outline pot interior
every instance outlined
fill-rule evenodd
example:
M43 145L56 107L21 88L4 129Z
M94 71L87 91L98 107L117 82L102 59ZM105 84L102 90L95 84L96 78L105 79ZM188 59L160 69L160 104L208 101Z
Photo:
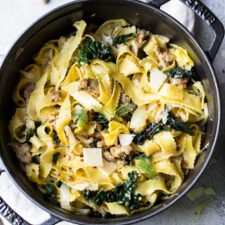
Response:
M41 206L62 218L78 223L95 224L93 223L104 224L119 224L135 222L153 215L166 208L179 198L195 181L205 166L212 153L216 138L219 125L219 119L220 107L218 91L215 78L211 67L206 57L194 40L182 27L163 13L145 4L127 0L119 0L115 1L111 0L94 0L90 1L82 1L67 5L58 10L54 11L46 17L42 19L29 29L16 43L8 55L2 67L0 89L0 107L1 111L0 118L0 128L1 154L2 160L12 177L25 193ZM19 71L32 62L32 57L41 47L46 42L52 39L71 33L73 30L72 24L77 20L83 19L88 22L94 23L98 25L107 20L122 18L133 24L157 34L165 35L170 38L173 43L176 43L187 49L195 63L197 72L201 78L205 89L209 106L209 119L206 132L205 143L209 143L208 151L202 153L197 162L194 170L190 172L182 185L179 189L177 195L163 202L152 209L138 213L129 217L99 218L88 216L76 215L60 208L56 207L45 201L42 195L32 183L27 180L25 175L21 170L13 152L8 147L9 139L8 123L13 113L12 98L12 91L18 80L19 76Z

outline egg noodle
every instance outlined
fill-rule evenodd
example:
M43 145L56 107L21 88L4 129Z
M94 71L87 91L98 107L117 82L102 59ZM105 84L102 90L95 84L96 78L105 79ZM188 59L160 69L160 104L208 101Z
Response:
M9 129L12 140L10 144L22 164L28 179L36 184L48 201L74 213L88 214L94 212L101 213L103 217L108 214L115 215L129 215L138 211L152 207L158 202L174 194L182 184L188 171L194 168L196 159L201 152L201 145L204 134L200 125L206 122L208 115L204 89L194 71L194 63L186 50L170 42L167 37L153 34L129 24L123 19L106 21L99 27L88 25L83 20L73 23L76 31L71 35L47 42L34 57L34 61L22 71L19 81L13 93L13 99L16 106L15 113L9 123Z

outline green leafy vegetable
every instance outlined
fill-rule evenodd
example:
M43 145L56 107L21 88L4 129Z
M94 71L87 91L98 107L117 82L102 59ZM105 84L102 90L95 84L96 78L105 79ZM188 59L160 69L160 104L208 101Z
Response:
M78 52L78 62L80 65L84 65L90 63L91 60L96 59L101 59L105 61L109 62L114 60L112 55L110 46L106 44L102 44L96 41L90 40L89 40L81 46Z
M94 141L90 143L90 147L92 148L96 148L97 146L97 144L99 140L98 139L94 139Z
M34 128L30 128L26 131L26 135L25 136L26 142L29 142L30 138L34 136L36 134L37 130L37 129L41 124L41 122L37 121L35 121L35 125Z
M170 70L165 72L166 75L173 78L191 78L193 75L193 70L187 71L189 70L184 70L178 67L176 67Z
M150 179L154 178L156 174L147 156L146 155L142 155L140 156L135 159L136 165L137 167L140 171L146 178Z
M36 155L32 157L32 162L38 164L40 164L40 155Z
M60 141L56 131L54 129L53 131L53 140L56 145L59 145L60 143Z
M93 114L93 120L95 120L98 124L102 125L103 129L107 129L108 128L108 124L109 122L102 113L96 112Z
M57 203L56 189L54 183L50 183L50 182L46 184L45 187L46 193L45 195L47 200L53 204L56 205Z
M141 207L147 206L148 205L144 203L143 198L141 194L135 194L135 188L136 190L138 176L136 172L134 171L133 171L128 174L128 180L122 183L117 185L114 189L106 191L102 190L97 191L84 190L84 195L85 199L90 200L92 200L94 204L100 205L104 202L116 202L121 205L123 205L127 207L132 210L137 209Z
M74 120L76 121L77 125L77 126L81 127L85 126L85 125L88 121L88 117L87 110L84 108L78 105L75 107L75 111L73 111L72 115Z
M34 133L35 135L35 129L30 128L30 129L27 130L25 138L26 138L26 142L29 142L30 138L33 137Z
M177 118L176 118L171 114L169 114L167 121L166 127L167 126L168 128L167 129L171 128L177 130L177 131L181 131L190 135L193 135L193 131L191 129L188 125L188 124L184 122Z
M57 152L53 154L52 157L52 161L55 165L57 161L60 155L60 154L61 153Z
M129 154L124 154L121 159L128 165L130 165L136 158L144 156L145 158L146 156L146 154L142 152L140 152L133 154L131 154L127 155Z
M166 128L164 124L162 123L156 123L149 125L145 130L138 134L137 133L133 140L134 143L140 145L144 144L145 140L150 139L152 139L153 136Z
M190 135L193 135L193 131L191 129L188 125L188 124L173 116L171 112L170 113L168 109L165 105L165 113L167 114L166 123L163 123L162 119L160 122L151 124L143 131L135 136L133 142L139 145L140 145L144 144L145 140L150 139L152 139L154 135L164 130L174 129L178 131L184 132Z
M131 33L129 34L121 35L114 38L114 43L116 44L120 44L125 42L136 37L136 34L135 33Z
M134 105L131 103L128 102L123 105L117 108L115 114L120 117L124 117L128 115L128 114L133 112L134 110Z

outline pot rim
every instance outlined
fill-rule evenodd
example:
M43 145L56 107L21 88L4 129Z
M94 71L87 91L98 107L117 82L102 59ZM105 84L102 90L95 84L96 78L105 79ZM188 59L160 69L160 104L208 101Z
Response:
M213 122L218 125L215 130L214 137L211 149L208 149L208 153L203 164L199 170L198 174L187 184L183 191L176 196L171 200L159 207L155 207L148 209L144 210L133 215L128 217L118 217L118 220L113 222L107 221L107 224L118 224L123 225L140 222L154 216L159 213L162 212L171 206L177 201L181 199L190 189L197 181L200 177L204 171L214 151L218 136L220 128L221 122L221 101L217 78L213 67L210 61L205 52L199 44L193 35L178 21L174 18L165 12L147 3L135 0L119 0L115 1L111 0L107 1L101 0L102 1L94 0L79 0L67 3L49 11L39 18L34 22L19 36L10 49L5 58L0 69L0 74L2 74L6 66L10 60L13 56L14 51L19 53L20 49L17 45L24 39L29 35L32 36L39 31L33 31L31 35L29 34L32 30L35 27L41 22L53 14L63 10L68 7L82 3L93 2L100 5L116 3L120 6L120 3L136 4L145 7L161 16L167 17L174 25L179 27L186 35L190 37L193 42L197 47L204 58L210 71L210 75L213 79L215 86L215 93L216 91L218 109L217 116L217 121ZM23 194L39 207L50 214L62 220L79 224L90 224L94 225L103 224L102 222L98 223L90 223L84 220L67 218L63 216L63 212L59 212L56 207L57 212L50 210L44 202L40 203L40 201L34 197L29 195L29 193L23 189L23 183L16 180L11 173L10 169L6 167L6 164L0 155L1 160L7 173L10 177L13 182ZM40 29L40 31L43 27L48 26L48 24L44 24ZM4 76L0 76L1 81Z

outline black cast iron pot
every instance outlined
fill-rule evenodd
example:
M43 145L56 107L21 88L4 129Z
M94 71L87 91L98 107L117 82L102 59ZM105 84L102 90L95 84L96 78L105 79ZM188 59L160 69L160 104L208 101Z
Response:
M217 80L211 63L217 52L224 36L224 30L223 26L216 16L205 6L197 0L181 0L187 5L207 23L211 27L214 32L215 36L214 40L209 50L204 51L191 34L177 21L170 16L158 8L169 0L153 0L148 4L139 2L134 0L79 0L74 2L67 4L51 12L42 18L27 30L16 42L7 56L2 66L0 74L0 155L5 169L19 189L36 204L52 215L51 219L44 224L55 224L57 221L64 220L80 224L128 224L135 223L153 216L164 210L173 204L191 188L205 169L213 152L219 131L221 111L220 97ZM89 216L76 215L53 205L46 201L43 196L32 183L28 181L25 175L21 170L15 156L8 147L9 140L8 123L12 114L12 91L19 77L19 71L31 62L31 58L40 48L46 42L54 38L58 38L62 35L70 33L73 22L82 19L99 24L108 19L124 18L129 22L156 33L168 36L172 42L180 45L187 49L195 63L197 72L201 77L206 92L209 109L209 115L204 146L208 145L207 151L203 152L198 159L195 168L187 176L184 182L175 195L152 208L128 217L100 218ZM13 224L29 224L8 208L4 201L0 198L0 212Z

